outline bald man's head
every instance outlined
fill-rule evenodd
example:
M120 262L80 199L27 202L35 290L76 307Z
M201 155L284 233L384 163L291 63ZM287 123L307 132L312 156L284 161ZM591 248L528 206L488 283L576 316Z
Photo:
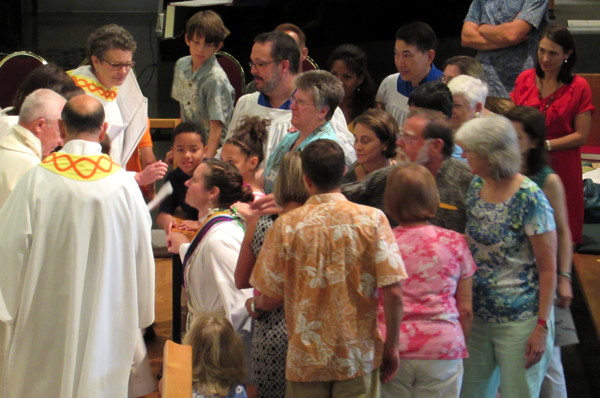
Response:
M105 114L102 104L96 99L90 96L84 94L73 97L66 102L62 112L62 123L67 136L70 138L76 138L81 135L94 136L98 136L103 133Z

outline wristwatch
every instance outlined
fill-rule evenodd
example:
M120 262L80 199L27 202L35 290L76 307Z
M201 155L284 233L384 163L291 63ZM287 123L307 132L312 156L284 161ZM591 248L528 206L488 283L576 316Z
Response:
M262 313L265 311L256 308L255 305L256 298L254 298L251 302L250 307L251 311L255 313Z
M549 320L546 320L539 318L538 317L537 324L538 325L542 326L545 330L548 330L549 328Z

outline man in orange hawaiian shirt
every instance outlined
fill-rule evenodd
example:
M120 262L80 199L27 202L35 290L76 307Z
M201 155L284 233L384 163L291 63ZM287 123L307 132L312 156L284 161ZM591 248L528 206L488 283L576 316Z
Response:
M286 365L286 397L375 397L379 395L380 377L385 382L394 375L398 367L398 329L402 314L401 291L400 281L407 276L386 216L380 210L348 202L340 192L340 184L345 171L344 154L338 143L323 138L310 144L302 151L302 164L305 184L311 196L305 205L280 217L268 233L250 281L262 294L248 303L250 314L255 317L284 303L289 342ZM383 294L385 315L388 334L384 345L376 324L376 307L379 294Z

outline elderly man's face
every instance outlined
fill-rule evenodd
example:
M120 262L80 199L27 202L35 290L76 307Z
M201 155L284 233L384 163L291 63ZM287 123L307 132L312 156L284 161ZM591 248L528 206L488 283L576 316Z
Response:
M273 59L271 55L272 46L272 42L266 42L264 43L255 43L253 46L250 58L252 64L251 71L257 90L263 94L267 94L277 87L281 81L281 65L280 60Z
M42 144L42 157L44 158L49 155L56 148L63 145L63 140L60 134L59 121L60 117L56 114L55 117L45 118L45 124L40 128L39 137Z
M428 122L424 118L417 116L413 116L406 119L401 129L400 136L397 141L397 145L406 155L410 161L425 164L429 159L428 150L430 146L426 144L428 140L424 139L423 133Z
M474 118L475 118L477 111L475 107L471 107L470 103L467 100L464 96L459 94L460 95L453 95L453 110L452 115L450 119L450 123L453 130L457 130L462 124Z

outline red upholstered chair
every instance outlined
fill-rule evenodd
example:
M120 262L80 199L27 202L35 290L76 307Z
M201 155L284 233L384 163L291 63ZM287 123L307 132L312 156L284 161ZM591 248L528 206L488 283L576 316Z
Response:
M0 108L4 108L12 105L13 99L17 90L20 85L34 69L48 63L41 57L28 51L20 51L8 55L0 61Z
M234 105L243 93L246 84L245 79L245 74L243 69L241 65L232 55L218 50L215 54L217 61L224 70L228 77L231 84L235 90Z
M317 70L319 69L318 65L313 59L308 56L307 56L305 60L302 63L302 71L304 72L313 70Z

